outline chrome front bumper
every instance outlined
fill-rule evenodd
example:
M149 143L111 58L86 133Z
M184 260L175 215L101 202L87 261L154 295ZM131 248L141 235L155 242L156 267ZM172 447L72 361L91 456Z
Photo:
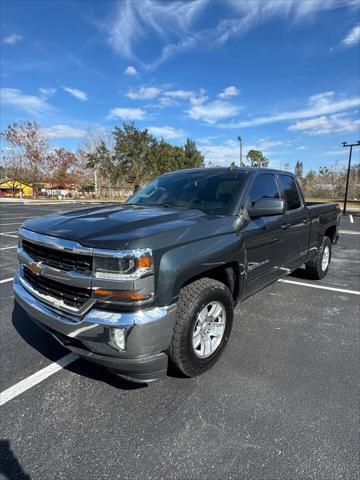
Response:
M176 319L176 304L165 307L157 307L131 312L106 311L94 308L81 318L61 313L43 303L28 291L20 282L19 270L14 278L13 287L16 300L32 319L51 334L66 347L91 361L105 365L112 370L134 380L131 372L126 373L132 363L146 363L146 358L162 356L167 357L163 352L167 350L170 344ZM110 331L115 328L121 328L126 330L126 351L121 351L114 346L111 340Z

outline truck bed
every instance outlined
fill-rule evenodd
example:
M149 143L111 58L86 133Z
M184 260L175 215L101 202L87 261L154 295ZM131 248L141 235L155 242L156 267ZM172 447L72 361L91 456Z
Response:
M306 207L308 208L311 219L317 218L323 215L327 217L327 221L336 220L340 210L338 202L306 202Z

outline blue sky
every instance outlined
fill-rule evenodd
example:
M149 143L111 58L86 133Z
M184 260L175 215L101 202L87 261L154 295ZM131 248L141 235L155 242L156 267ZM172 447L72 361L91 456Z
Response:
M251 148L261 149L269 158L273 167L282 168L287 162L293 167L297 160L303 160L305 171L323 165L343 167L346 163L348 152L341 147L341 142L359 140L359 49L360 33L359 2L351 0L221 0L159 1L155 0L89 1L3 1L1 7L1 128L19 119L36 119L43 128L52 146L64 146L72 149L81 146L85 132L106 132L128 120L175 144L182 144L188 136L195 140L209 162L226 165L239 159L238 135L242 135L245 153ZM356 152L354 160L360 159Z

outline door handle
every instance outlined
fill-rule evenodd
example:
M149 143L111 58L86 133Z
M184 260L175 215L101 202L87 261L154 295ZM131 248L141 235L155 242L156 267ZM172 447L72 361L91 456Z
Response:
M285 223L281 225L281 228L284 230L286 230L290 228L291 224L289 223Z
M310 219L308 218L304 218L303 221L304 224L306 224L310 222Z

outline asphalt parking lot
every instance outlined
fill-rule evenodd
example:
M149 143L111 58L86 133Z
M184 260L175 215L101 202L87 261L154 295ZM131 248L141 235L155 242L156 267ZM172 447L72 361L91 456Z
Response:
M226 351L216 366L199 378L185 379L174 375L146 387L126 382L83 360L76 360L50 374L37 384L31 376L47 367L51 368L68 354L54 339L34 325L20 308L14 308L11 279L16 271L16 231L26 218L76 207L57 205L1 205L0 220L0 287L1 309L0 317L1 393L27 379L26 388L1 406L0 478L11 479L193 479L358 479L359 442L358 371L359 359L360 217L342 217L340 241L334 248L330 274L321 282L309 281L301 270L251 297L238 307L231 338Z

